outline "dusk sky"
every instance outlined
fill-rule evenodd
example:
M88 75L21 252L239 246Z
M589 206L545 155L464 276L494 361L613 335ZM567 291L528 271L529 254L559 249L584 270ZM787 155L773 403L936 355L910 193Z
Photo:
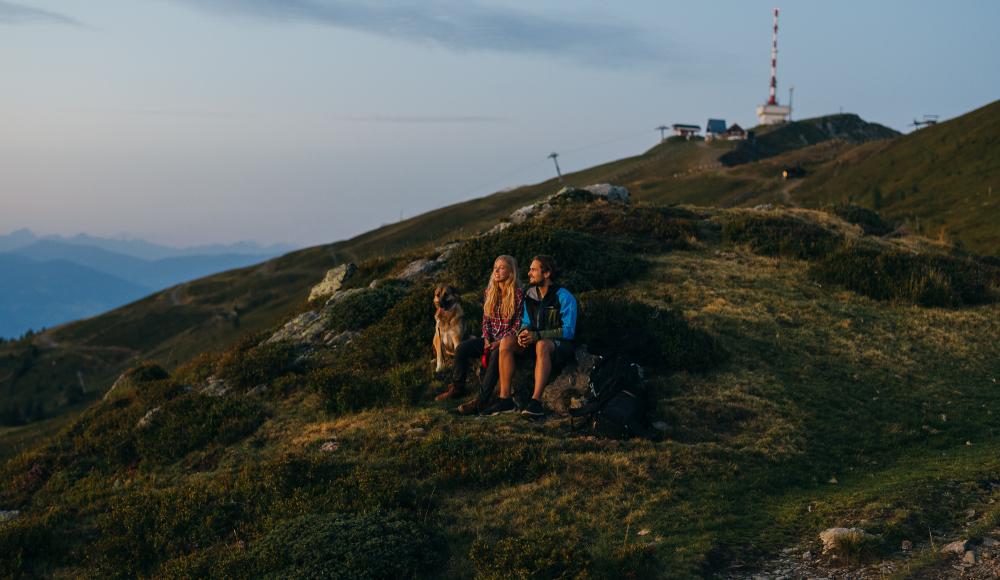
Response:
M128 235L181 246L242 240L310 245L336 241L427 210L552 176L551 151L558 151L564 172L644 151L658 141L657 125L684 122L703 125L710 116L752 127L754 109L767 95L773 1L736 0L707 2L551 0L493 2L305 0L0 0L0 235L25 226L43 234ZM794 84L795 119L846 111L902 131L924 114L954 117L1000 98L999 2L995 0L828 2L798 1L780 5L779 101Z

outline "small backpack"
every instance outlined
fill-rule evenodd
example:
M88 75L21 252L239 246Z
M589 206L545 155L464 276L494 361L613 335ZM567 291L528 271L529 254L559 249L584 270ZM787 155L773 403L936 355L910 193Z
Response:
M590 395L581 407L570 411L571 418L584 418L582 427L578 429L571 421L571 429L588 431L592 434L605 437L623 439L635 436L646 437L650 435L647 416L648 403L642 368L638 364L630 363L620 356L613 359L599 357L589 380Z

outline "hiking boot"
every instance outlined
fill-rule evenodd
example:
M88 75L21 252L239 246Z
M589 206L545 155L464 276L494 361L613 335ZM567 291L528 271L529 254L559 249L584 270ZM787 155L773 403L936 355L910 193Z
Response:
M515 412L518 408L512 398L500 398L499 401L492 406L483 411L483 415L497 415L503 413Z
M532 399L524 408L521 412L523 414L535 418L544 416L545 412L540 402L536 399Z
M457 414L464 416L476 415L480 413L481 409L479 398L477 397L458 406L456 410Z
M465 389L457 387L454 383L450 383L445 391L439 394L435 397L435 401L443 401L460 397L466 394Z

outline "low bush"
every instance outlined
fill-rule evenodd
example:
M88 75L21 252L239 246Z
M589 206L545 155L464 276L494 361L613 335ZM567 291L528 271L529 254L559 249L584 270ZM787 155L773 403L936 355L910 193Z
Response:
M142 459L158 463L174 461L193 451L215 443L224 445L239 441L256 430L266 417L261 405L253 400L221 396L212 397L194 393L190 393L165 402L151 419L148 426L137 430L136 446Z
M580 313L577 343L588 344L589 351L605 356L622 356L641 364L671 370L702 371L712 368L726 359L726 353L717 340L706 332L691 327L681 314L674 311L657 308L609 291L598 291L579 295Z
M297 353L295 345L285 342L255 344L249 348L233 348L222 355L216 364L215 376L224 380L229 387L244 391L273 380L291 371Z
M66 525L64 514L55 511L38 515L25 515L13 521L0 524L0 577L15 578L43 577L43 573L39 568L46 560L50 563L56 558L60 542L58 529Z
M842 240L840 235L820 225L800 218L789 216L763 215L744 213L725 222L722 229L723 239L728 244L746 244L755 252L765 255L802 259L816 259L826 255L838 247Z
M546 218L546 223L557 228L605 236L611 236L628 241L630 246L647 251L663 251L673 249L684 249L690 247L690 241L699 237L699 223L697 214L682 209L667 207L650 207L602 203L604 204L572 205L557 209Z
M526 223L510 227L500 232L470 240L457 249L448 262L448 266L458 285L467 288L482 288L488 282L494 261L498 255L509 254L516 258L521 269L520 278L527 281L526 272L532 257L539 254L552 255L564 274L559 283L576 292L610 287L644 273L647 263L617 241L602 237L554 227L548 224Z
M810 275L819 282L839 285L863 295L876 299L927 306L953 307L993 302L997 299L997 282L1000 278L1000 269L980 260L964 257L907 253L900 251L851 244L825 257L810 268Z
M229 494L224 488L209 485L187 484L164 490L146 490L124 491L111 498L108 510L97 519L97 527L101 536L88 552L93 556L92 566L105 572L132 577L148 575L159 563L200 548L208 547L231 535L245 517L242 510L243 502Z
M524 534L513 531L493 540L481 538L474 541L470 550L469 557L473 564L477 578L492 579L508 578L582 579L591 577L592 558L582 546L583 540L578 534L529 532Z
M881 216L876 212L867 208L852 204L835 204L827 210L850 224L858 225L866 235L872 235L881 236L889 233L893 231L895 227L883 220Z
M374 289L366 289L340 300L326 310L330 332L340 332L349 330L356 331L367 327L381 319L398 300L407 293L404 283L391 281L382 284Z
M367 513L353 514L310 514L279 523L273 530L252 545L250 552L258 573L270 578L407 578L433 575L436 565L443 561L440 543L432 531L412 520L394 513L375 510Z
M343 349L341 358L347 366L366 371L370 375L372 370L383 372L391 366L432 357L431 342L435 329L433 298L433 287L426 285L418 285L409 289L406 294L394 304L380 321L364 330L361 335Z

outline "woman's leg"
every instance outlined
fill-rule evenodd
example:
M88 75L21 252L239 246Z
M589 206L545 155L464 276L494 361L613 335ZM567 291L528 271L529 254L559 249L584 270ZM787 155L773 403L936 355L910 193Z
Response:
M458 390L462 391L464 390L469 370L470 362L477 360L482 356L484 348L484 342L482 338L473 338L462 342L457 348L454 358L453 383Z
M490 352L486 368L481 381L479 400L480 408L483 410L492 398L499 379L499 369L500 349L495 347Z

